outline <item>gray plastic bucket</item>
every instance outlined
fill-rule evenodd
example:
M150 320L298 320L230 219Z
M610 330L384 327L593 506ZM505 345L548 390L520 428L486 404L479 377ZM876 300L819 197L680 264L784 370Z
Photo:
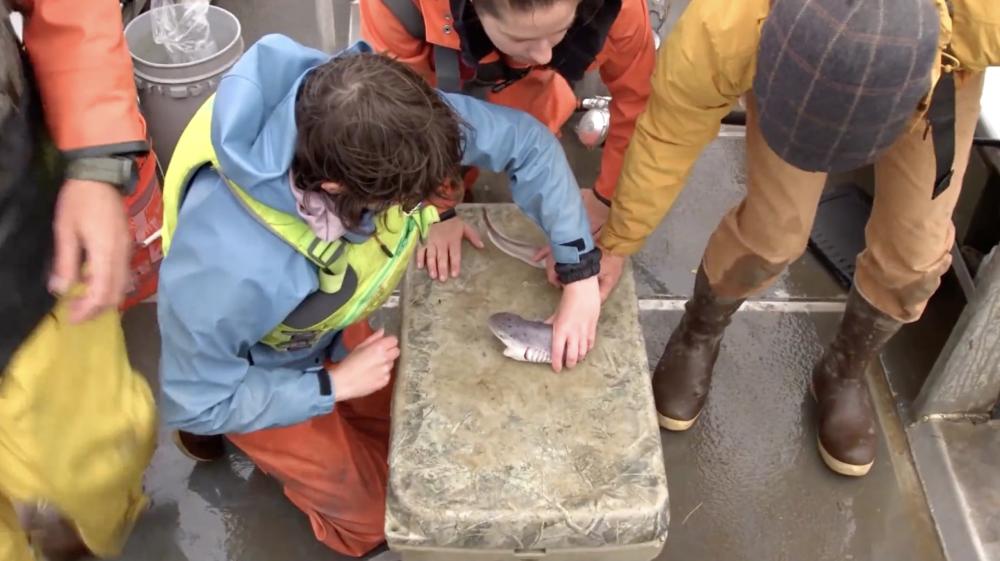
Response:
M219 49L217 53L200 60L182 63L172 63L164 47L154 42L152 28L152 10L136 17L125 29L125 36L133 62L140 104L144 114L155 151L161 162L168 163L183 129L200 106L215 90L221 77L242 55L244 48L240 23L233 14L216 6L210 6L207 15L210 31ZM182 5L170 5L159 10L179 9Z

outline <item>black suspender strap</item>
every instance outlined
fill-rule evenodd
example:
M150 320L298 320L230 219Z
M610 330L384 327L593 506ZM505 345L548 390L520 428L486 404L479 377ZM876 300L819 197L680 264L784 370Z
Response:
M388 8L411 36L421 40L425 40L426 36L424 19L420 10L411 0L382 0L383 4Z
M955 121L956 99L954 73L950 72L943 72L935 88L928 113L931 129L934 153L936 162L935 181L932 193L932 199L937 198L950 184L954 173L953 164L956 143L955 134Z
M461 93L462 89L461 84L459 52L442 46L434 45L433 50L434 62L438 88L444 91L454 93Z

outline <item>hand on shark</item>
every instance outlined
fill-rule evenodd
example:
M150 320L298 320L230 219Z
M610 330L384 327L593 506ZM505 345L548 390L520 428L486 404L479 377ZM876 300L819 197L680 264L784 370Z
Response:
M552 350L552 367L556 372L560 372L564 363L568 368L572 368L587 355L593 346L596 338L596 329L601 309L601 302L597 276L564 285L559 307L555 314L545 322L553 325Z
M549 258L545 266L550 282L563 289L559 308L545 323L531 322L513 314L497 314L490 319L490 329L507 345L504 355L516 360L532 362L550 362L557 373L565 366L571 368L584 358L593 346L596 336L596 328L600 313L601 301L598 280L596 276L564 285L559 283L555 273L553 260ZM483 209L483 217L487 235L493 244L504 253L525 263L537 267L544 267L538 263L539 252L530 245L506 236L493 225L487 212Z
M558 312L544 322L527 320L515 314L506 312L494 314L489 318L488 325L493 333L505 346L504 355L514 360L535 363L551 363L553 370L560 373L564 365L570 369L585 358L594 345L600 306L595 304L596 277L592 277L566 286Z
M430 277L444 283L449 277L456 278L460 275L462 245L463 239L467 239L475 248L480 249L485 247L477 231L457 216L450 220L432 225L429 232L427 242L419 247L417 251L416 262L418 270L426 268Z

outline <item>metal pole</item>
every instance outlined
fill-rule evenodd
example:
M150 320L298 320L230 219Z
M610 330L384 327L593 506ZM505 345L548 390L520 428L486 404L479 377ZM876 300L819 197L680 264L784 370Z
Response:
M347 47L358 38L359 23L357 12L357 3L350 0L315 0L316 19L320 36L321 50L330 53L335 53Z

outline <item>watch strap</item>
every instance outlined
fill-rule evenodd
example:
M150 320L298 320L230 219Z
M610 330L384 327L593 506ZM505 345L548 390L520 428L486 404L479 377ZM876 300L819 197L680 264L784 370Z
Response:
M82 180L101 182L113 185L124 195L131 194L138 180L135 162L132 158L107 156L108 157L86 157L73 159L68 162L66 172L66 178Z

